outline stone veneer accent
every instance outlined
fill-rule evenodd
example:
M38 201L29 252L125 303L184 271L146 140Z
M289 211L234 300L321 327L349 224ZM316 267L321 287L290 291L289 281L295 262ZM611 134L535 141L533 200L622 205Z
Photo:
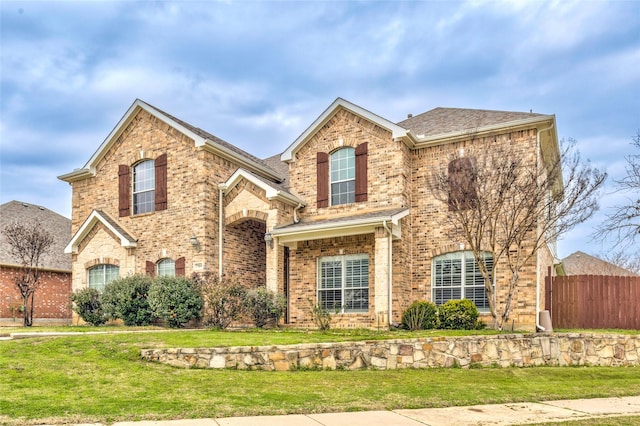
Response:
M552 334L538 334L532 335L510 334L508 335L422 338L372 341L302 344L296 345L166 349L144 349L141 353L143 359L185 368L246 369L285 371L299 369L344 369L353 370L365 368L384 369L450 367L486 367L581 366L640 366L640 335Z

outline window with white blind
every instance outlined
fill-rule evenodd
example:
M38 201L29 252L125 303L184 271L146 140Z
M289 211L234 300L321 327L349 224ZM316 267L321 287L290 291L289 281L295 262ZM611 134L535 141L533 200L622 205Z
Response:
M369 262L368 255L352 255L323 257L318 259L318 304L323 308L333 312L351 313L368 312L369 306Z
M105 264L101 264L93 267L88 270L88 288L94 288L100 292L102 292L107 284L112 281L119 278L119 267L115 265Z
M489 311L489 304L485 294L484 280L471 251L460 251L438 256L433 259L432 278L432 300L437 305L443 304L449 300L469 299L474 302L479 311L484 312ZM490 272L493 268L493 256L489 253L484 253L484 258Z

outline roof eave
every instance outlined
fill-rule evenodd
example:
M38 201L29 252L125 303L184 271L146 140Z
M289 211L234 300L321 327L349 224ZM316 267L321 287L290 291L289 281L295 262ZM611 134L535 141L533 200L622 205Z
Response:
M231 160L244 166L252 170L261 175L279 182L283 181L282 177L267 168L228 149L218 144L195 133L189 129L140 99L136 99L106 138L100 146L81 170L86 171L82 173L76 171L60 176L59 179L71 182L87 178L95 175L98 162L102 157L104 153L108 151L136 115L139 110L143 110L184 134L193 140L196 147L202 146L208 149L226 159Z
M70 183L85 179L96 175L89 169L77 169L72 172L57 176L57 179Z
M498 132L502 132L520 130L526 128L536 127L537 128L551 122L555 123L555 115L545 115L523 119L502 123L479 127L471 130L466 130L428 136L417 135L416 138L415 148L420 148L432 146L469 139L471 137L479 137Z
M381 127L385 128L391 132L394 140L409 137L409 131L402 127L342 98L337 98L329 107L325 109L321 115L283 152L281 156L281 161L286 162L290 162L298 151L320 127L324 126L340 109L345 109L362 118L375 123Z
M235 173L227 179L227 181L218 185L219 189L227 192L234 188L243 178L254 184L265 191L265 195L268 200L276 200L284 202L293 206L306 205L303 201L292 194L286 192L272 187L266 183L252 175L252 174L241 169L237 169Z
M268 179L274 180L279 183L284 180L281 176L270 169L246 158L241 156L234 152L208 139L200 139L202 140L196 143L196 147L200 147L205 150L226 159L234 162Z
M392 231L393 239L401 238L400 220L409 214L409 208L393 215L362 219L351 220L338 223L333 223L311 224L290 229L274 229L270 231L273 236L278 238L278 244L295 247L298 241L321 239L342 236L346 236L366 234L375 232L375 228L382 226L386 222L390 222Z
M101 223L111 231L115 235L119 238L121 246L125 248L133 248L137 247L137 241L131 241L94 210L92 212L73 236L71 240L64 249L64 254L77 254L79 244L93 228L97 222Z

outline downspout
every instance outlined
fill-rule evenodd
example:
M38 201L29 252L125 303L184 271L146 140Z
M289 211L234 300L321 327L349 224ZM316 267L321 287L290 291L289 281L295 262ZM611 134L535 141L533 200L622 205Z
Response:
M389 325L392 325L392 309L393 311L392 302L392 294L393 289L392 282L393 275L392 266L392 230L387 226L387 222L385 219L383 222L383 228L387 231L388 235L388 297L388 312L389 310L388 319Z
M546 331L546 328L541 325L540 322L540 270L539 251L536 255L536 330ZM545 131L553 129L554 125L552 122L551 125L548 127L538 131L536 136L537 140L537 156L536 161L540 161L541 157L541 145L540 134ZM539 226L538 231L539 233Z
M222 263L223 259L223 199L224 189L219 187L219 219L218 242L219 246L218 248L219 260L218 258L219 264L218 271L219 279L222 279L223 269Z
M294 208L293 213L293 219L295 224L299 223L300 220L298 219L297 214L297 210L298 210L303 207L303 204L301 203L299 203L297 207Z

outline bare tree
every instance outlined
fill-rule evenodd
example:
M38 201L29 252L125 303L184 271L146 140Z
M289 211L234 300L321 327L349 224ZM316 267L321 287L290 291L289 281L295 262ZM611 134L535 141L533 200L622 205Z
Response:
M11 254L19 261L21 266L20 271L15 278L15 284L23 299L24 313L24 326L32 326L33 322L34 297L40 283L41 264L43 256L48 252L54 240L52 234L43 228L39 223L35 222L27 224L18 222L15 222L6 226L3 231L9 245Z
M472 251L484 281L484 286L495 328L500 329L509 318L512 306L517 299L517 289L521 271L540 249L555 242L558 237L590 217L598 207L597 192L606 178L606 174L581 160L574 141L570 140L554 151L546 153L544 161L539 160L535 154L525 155L515 146L504 142L488 143L475 151L459 152L452 156L448 166L432 172L429 185L434 197L448 205L447 219L452 229L449 236L453 242L465 241ZM498 274L499 267L508 269ZM488 252L492 254L490 258L484 255Z
M596 229L595 236L598 239L604 240L608 238L613 238L614 247L620 249L629 249L637 246L640 241L640 128L632 139L632 144L638 151L638 153L625 156L627 164L625 168L626 174L622 179L615 181L617 191L625 194L626 198L624 203L613 208L613 213L609 214L604 222ZM640 252L638 252L632 256L640 256Z
M640 253L632 253L627 250L618 250L602 254L601 257L608 262L616 266L640 276ZM620 275L616 271L615 275Z

